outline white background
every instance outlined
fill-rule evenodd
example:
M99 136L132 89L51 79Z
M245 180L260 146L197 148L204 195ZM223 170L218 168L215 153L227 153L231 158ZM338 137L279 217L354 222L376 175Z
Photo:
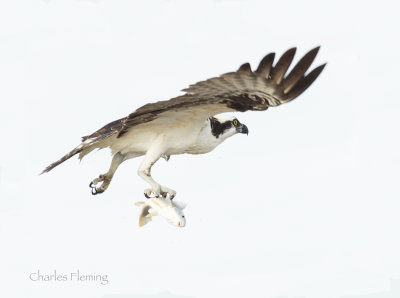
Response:
M0 143L0 291L2 297L139 297L162 292L193 297L337 297L389 291L389 281L400 277L399 207L400 125L399 74L399 9L393 1L137 1L2 1L0 5ZM151 172L157 181L178 191L177 199L186 202L187 228L174 228L159 218L142 228L138 227L139 208L132 203L143 198L142 191L148 186L136 175L139 159L126 162L119 168L109 189L102 195L92 196L88 187L90 181L108 169L110 154L106 149L89 155L80 164L75 157L48 174L37 176L41 170L79 144L81 136L89 134L111 121L125 116L147 102L170 99L191 83L237 69L243 62L250 62L254 68L265 54L274 51L279 55L292 46L299 47L295 60L318 44L322 47L314 65L329 63L312 87L293 102L264 112L250 112L236 116L249 127L250 134L234 136L209 154L196 156L172 156L169 162L159 161ZM56 269L61 275L78 270L85 274L108 274L109 284L104 286L94 282L32 282L28 275L38 270L49 275Z

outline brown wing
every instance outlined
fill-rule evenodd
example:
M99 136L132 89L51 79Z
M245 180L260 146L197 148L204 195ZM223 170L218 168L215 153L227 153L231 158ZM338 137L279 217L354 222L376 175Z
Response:
M118 123L119 137L126 133L130 128L140 124L149 122L162 117L174 115L174 118L179 119L179 113L186 113L192 108L198 118L207 118L220 113L232 111L266 110L268 107L275 106L291 101L305 91L321 73L326 64L320 65L305 75L319 51L318 46L307 53L293 68L289 74L285 75L295 55L296 48L292 48L285 52L273 67L275 54L271 53L265 56L260 63L256 71L252 71L248 63L243 64L236 72L232 72L194 84L183 90L187 94L165 101L161 101L144 105Z
M295 65L290 73L286 77L285 75L294 57L296 48L292 48L285 52L273 67L275 54L271 53L265 56L261 61L257 69L253 72L248 63L243 64L236 72L227 73L220 76L196 83L183 90L187 94L165 101L161 101L144 105L126 117L109 123L94 133L82 138L82 143L60 159L47 167L43 172L47 172L76 154L80 153L80 158L95 148L103 148L109 145L105 139L117 134L119 138L132 127L142 124L149 123L163 126L170 122L204 120L216 114L231 111L265 110L271 106L276 106L291 101L305 91L319 75L325 66L325 64L318 66L306 75L305 74L319 51L319 46L310 51Z

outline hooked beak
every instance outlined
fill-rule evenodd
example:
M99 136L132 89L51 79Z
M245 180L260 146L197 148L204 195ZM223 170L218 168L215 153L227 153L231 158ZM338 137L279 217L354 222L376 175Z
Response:
M238 133L240 133L248 135L249 132L247 126L243 124L240 124L236 129Z

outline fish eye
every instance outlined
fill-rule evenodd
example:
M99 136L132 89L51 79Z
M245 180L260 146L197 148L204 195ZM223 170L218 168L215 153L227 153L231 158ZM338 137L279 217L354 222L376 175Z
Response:
M233 120L233 125L236 126L238 125L238 120L236 119Z

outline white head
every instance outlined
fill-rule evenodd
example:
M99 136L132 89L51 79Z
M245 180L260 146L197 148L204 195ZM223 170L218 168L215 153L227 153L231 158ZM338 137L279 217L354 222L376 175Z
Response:
M239 122L239 121L235 116L224 114L220 114L213 117L209 118L210 122L211 130L212 135L216 138L222 141L229 137L234 135L238 133L243 133L248 134L248 130L247 126Z

